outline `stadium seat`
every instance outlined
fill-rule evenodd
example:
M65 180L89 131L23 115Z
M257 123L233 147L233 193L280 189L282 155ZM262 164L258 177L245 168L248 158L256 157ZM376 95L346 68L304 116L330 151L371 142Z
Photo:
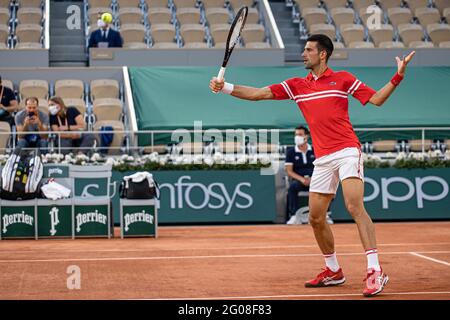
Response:
M55 95L60 97L64 99L65 98L70 98L83 99L84 97L84 85L83 81L74 79L65 79L63 80L57 80L55 83Z
M140 0L118 0L119 6L121 8L138 8L141 2Z
M192 142L190 143L180 143L179 147L180 146L183 153L183 155L196 154L202 154L203 152L203 143L201 142Z
M369 10L366 8L362 8L361 10L360 8L359 14L361 21L362 24L366 26L368 26L368 22L375 23L373 22L377 21L374 16L374 12L377 12L373 10ZM384 23L383 12L381 8L377 6L376 8L378 9L381 14L380 21L382 23Z
M10 6L11 0L0 0L0 7L3 8L8 8Z
M420 139L416 139L418 140L409 140L408 142L410 149L410 151L415 152L421 152L422 150L422 140ZM430 150L433 142L431 139L425 139L424 142L424 151L426 152Z
M224 24L229 23L230 19L229 12L227 8L207 8L205 12L206 17L210 24L214 23L215 24Z
M175 38L176 34L175 26L171 24L152 24L151 30L151 35L153 42L173 42Z
M91 102L99 98L119 98L119 81L112 79L98 79L90 81L90 94Z
M237 10L237 8L239 8L243 6L252 7L255 2L255 0L229 0L229 1L231 5L234 9L236 12Z
M425 41L411 41L408 46L410 48L433 48L434 46L435 45L431 42Z
M181 25L186 24L199 24L200 22L200 10L199 8L191 7L185 7L187 8L183 8L177 9L176 15L178 20Z
M226 42L215 42L214 47L215 48L219 48L224 49L226 46ZM237 43L235 47L236 48L240 48L242 47L240 43Z
M143 149L143 154L150 154L154 152L158 152L156 153L161 154L167 153L167 146L165 145L155 145L151 146L144 146Z
M327 13L325 9L321 8L306 8L302 10L302 18L303 18L308 29L310 25L320 23L326 23L327 21Z
M378 141L374 141L372 144L374 153L375 152L388 152L397 151L397 146L398 142L395 140L380 140Z
M360 12L361 9L364 9L374 4L374 0L353 0L352 3L352 4L354 8L357 12Z
M257 24L246 24L246 25L242 32L242 36L245 42L264 42L265 38L265 29L263 25Z
M188 42L190 43L185 43L184 48L199 49L204 49L209 48L208 44L205 42Z
M404 46L403 42L395 41L384 41L379 44L380 49L381 48L391 49L396 48L405 48L405 44Z
M227 141L223 142L219 142L218 144L218 147L219 151L225 154L226 153L241 153L242 151L242 144L238 142L234 142Z
M24 50L29 49L33 50L36 49L40 49L43 47L41 43L25 42L20 42L16 44L15 49L19 49Z
M305 8L317 8L319 4L319 1L317 0L295 0L295 2L299 7L302 12Z
M7 148L10 137L11 128L10 127L9 123L4 121L1 121L0 124L0 154L5 154L6 152L6 148Z
M399 7L401 7L402 0L381 0L383 1L379 1L379 3L384 10L386 10L390 8Z
M450 23L450 6L449 8L445 8L443 11L443 16L447 21L447 23Z
M10 13L9 9L4 7L0 7L0 25L5 26L9 24L10 18Z
M143 15L140 9L139 8L131 7L126 7L124 8L120 8L118 15L121 25L128 24L142 24L143 20Z
M266 49L271 48L271 45L269 43L265 42L250 42L245 44L245 48L254 49Z
M210 28L211 34L216 44L219 43L225 43L227 39L228 34L230 27L230 25L228 24L214 24L210 26Z
M441 13L443 12L445 8L450 8L450 0L433 0L434 5Z
M175 49L179 48L178 44L174 42L157 42L156 44L155 42L151 48L156 49Z
M398 27L398 31L401 38L402 38L403 42L406 46L409 46L409 43L413 41L422 41L424 37L422 26L418 24L400 24Z
M224 8L225 6L225 1L223 0L210 0L206 1L202 1L203 7L204 5L205 10L216 8Z
M19 24L16 28L16 33L17 41L20 42L31 42L40 43L42 38L42 26L37 24Z
M255 8L250 8L249 7L248 12L246 23L255 24L259 22L259 13L257 9Z
M120 154L120 148L122 145L124 134L123 132L117 132L120 131L124 131L124 126L122 122L118 121L107 120L105 121L97 121L94 126L94 131L100 131L101 127L111 126L112 127L114 131L114 135L113 140L108 151L108 154L111 155L116 154ZM101 135L97 134L97 138L100 142L100 136Z
M89 25L92 26L97 26L97 22L99 14L104 13L108 13L113 14L112 9L108 7L96 7L88 9L88 13Z
M89 8L106 7L111 7L111 0L88 0Z
M375 45L375 46L379 46L380 43L386 41L392 41L394 36L394 29L392 25L388 24L382 24L379 28L373 29L369 29L369 33Z
M146 29L144 25L140 24L123 24L120 29L120 33L122 37L124 43L133 42L131 43L136 43L140 42L144 43L146 39Z
M341 42L337 42L333 41L334 50L335 49L344 49L345 47L345 45Z
M156 7L154 8L149 8L148 10L147 21L151 24L159 24L163 23L168 24L171 22L172 18L172 13L170 9L168 8Z
M150 11L150 8L168 8L169 5L167 0L145 0L147 7Z
M123 48L130 49L144 49L148 48L147 44L142 42L128 42L123 44Z
M309 27L310 34L323 34L327 35L330 39L334 40L336 37L336 30L334 25L328 24L314 24Z
M429 24L431 25L427 25L427 31L430 37L434 44L438 46L440 42L446 41L450 41L450 25L446 24Z
M427 0L404 0L407 4L409 8L410 8L412 12L415 12L417 8L423 8L428 6L429 1Z
M438 9L434 8L428 8L425 7L421 8L417 8L415 11L415 17L417 17L420 23L424 26L434 23L439 23L441 19L441 16Z
M196 4L197 0L172 0L177 10L177 11L181 8L192 8L196 6Z
M259 153L277 153L280 145L276 144L262 143L258 143L257 145L257 149Z
M450 48L450 41L444 41L442 42L439 43L439 48Z
M96 118L96 121L111 120L121 120L122 112L123 109L121 100L114 98L99 98L93 101L93 112Z
M48 99L49 87L49 83L45 80L22 80L20 83L19 87L19 91L20 99L23 100L28 97L35 97L44 99Z
M22 24L41 24L43 18L42 14L42 10L39 8L35 8L21 7L17 12L17 18L19 23Z
M180 34L183 39L184 43L197 42L203 42L205 39L205 30L203 26L199 24L185 24L180 26Z
M347 6L348 2L347 0L323 0L323 1L326 5L327 9L330 10L334 8L345 7Z
M358 49L375 48L375 47L374 43L370 42L362 41L353 41L355 42L350 42L348 46L350 48Z
M350 8L346 8L338 7L336 8L331 9L331 16L336 26L339 26L343 24L353 24L355 19L354 9Z
M362 25L352 24L345 24L340 26L340 32L345 43L348 44L352 42L360 41L364 41L364 28Z
M4 25L0 25L0 43L5 44L6 44L7 41L9 37L9 33L10 31L8 26Z
M3 49L1 50L5 49L9 49L9 48L6 43L1 43L0 41L0 49Z
M17 0L18 5L19 3L19 8L41 8L43 3L42 0Z
M75 107L82 115L86 114L87 111L86 106L83 100L81 99L64 98L63 100L66 106L69 107Z
M401 24L406 24L410 23L413 17L412 11L408 8L391 8L387 10L388 17L392 25L396 27Z

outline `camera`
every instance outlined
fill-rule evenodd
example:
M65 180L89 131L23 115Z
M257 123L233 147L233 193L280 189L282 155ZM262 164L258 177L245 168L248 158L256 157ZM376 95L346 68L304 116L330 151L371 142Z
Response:
M29 112L28 115L29 118L31 118L35 116L35 113L33 112Z

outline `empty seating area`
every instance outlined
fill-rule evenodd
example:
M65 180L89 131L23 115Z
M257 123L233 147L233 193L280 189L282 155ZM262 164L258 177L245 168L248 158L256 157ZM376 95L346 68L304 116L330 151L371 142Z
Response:
M31 49L42 48L44 47L45 7L45 1L41 0L0 0L0 49Z
M113 16L113 28L120 32L124 42L124 47L132 49L153 48L204 48L223 47L234 16L241 6L245 5L249 7L247 22L239 46L253 48L271 48L270 38L259 10L260 0L129 0L86 0L85 13L86 42L90 33L98 28L96 22L99 17L99 13L108 12Z
M450 47L450 0L318 0L292 0L293 21L299 23L300 37L305 40L310 34L317 33L327 34L336 43L342 43L343 47L354 48L419 48Z
M422 141L421 139L410 139L408 140L379 140L373 141L361 142L361 148L363 152L372 154L375 153L385 153L389 152L393 153L398 152L422 152L422 150L425 152L437 150L444 152L449 149L450 145L450 139L426 139Z

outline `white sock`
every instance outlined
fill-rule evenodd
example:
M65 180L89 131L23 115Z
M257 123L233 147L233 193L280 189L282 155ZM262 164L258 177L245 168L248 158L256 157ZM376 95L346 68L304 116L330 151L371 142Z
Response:
M376 271L381 271L381 268L379 263L377 250L375 247L374 249L370 249L366 251L366 255L368 264L368 269L372 268L373 269Z
M331 253L333 254L324 254L324 257L326 265L331 271L335 272L339 270L340 269L335 252Z

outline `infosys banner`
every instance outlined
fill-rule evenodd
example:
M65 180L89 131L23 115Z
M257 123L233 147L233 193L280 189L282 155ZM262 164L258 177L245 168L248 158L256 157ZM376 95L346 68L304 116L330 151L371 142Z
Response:
M449 191L450 173L450 169L442 168L444 169L369 169L365 170L365 189L364 200L366 209L370 215L374 220L409 220L442 219L450 219L450 196ZM352 220L345 207L342 194L342 189L340 188L337 196L331 207L332 217L335 221L344 220Z
M158 171L152 172L161 189L160 208L158 214L159 223L221 222L274 222L276 218L276 204L274 176L261 175L259 170L229 170L225 171ZM113 172L112 182L119 186L123 176L131 174L135 172ZM118 192L114 192L113 203L115 222L119 221L118 213L119 203Z

